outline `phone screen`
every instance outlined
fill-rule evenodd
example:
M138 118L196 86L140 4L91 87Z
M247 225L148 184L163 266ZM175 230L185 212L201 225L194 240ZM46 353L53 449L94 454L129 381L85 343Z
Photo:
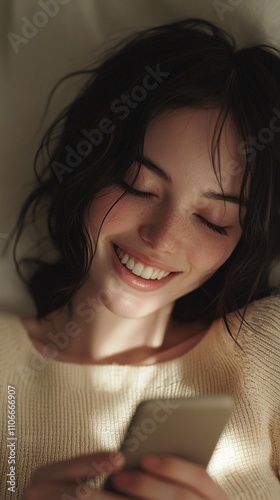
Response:
M163 453L177 456L194 462L206 468L223 430L233 410L233 399L227 395L213 395L188 398L181 398L150 400L144 401L138 405L129 426L120 450L126 458L125 468L141 469L140 461L142 456L149 453L158 454ZM110 476L105 480L104 490L109 491L115 491Z

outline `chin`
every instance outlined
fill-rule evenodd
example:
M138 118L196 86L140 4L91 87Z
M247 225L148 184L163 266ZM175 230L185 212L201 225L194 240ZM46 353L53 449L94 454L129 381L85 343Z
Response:
M121 298L118 298L106 304L106 308L112 313L120 317L128 319L139 319L149 315L158 310L162 306L151 307L151 303L142 299L133 298L129 297L125 297Z

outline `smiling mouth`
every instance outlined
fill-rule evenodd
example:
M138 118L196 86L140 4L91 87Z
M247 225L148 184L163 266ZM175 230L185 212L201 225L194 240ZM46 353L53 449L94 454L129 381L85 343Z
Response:
M115 244L113 246L116 254L122 265L128 269L132 273L137 276L146 280L161 280L174 273L163 270L155 267L149 266L145 264L138 259L131 256Z

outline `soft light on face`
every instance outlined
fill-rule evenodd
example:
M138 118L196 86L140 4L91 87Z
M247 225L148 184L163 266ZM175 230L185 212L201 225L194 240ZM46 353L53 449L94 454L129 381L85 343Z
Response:
M143 166L133 188L145 194L130 193L117 203L106 218L101 231L90 275L90 284L94 292L104 291L106 307L119 316L130 318L138 318L152 313L199 287L228 259L240 239L242 232L239 222L239 205L230 201L225 202L218 199L212 199L208 192L222 193L214 172L211 157L211 144L214 127L218 114L218 110L197 110L185 109L165 112L154 120L147 129L144 146L144 157L156 167ZM157 291L143 292L133 289L122 282L121 278L113 277L112 261L110 252L111 244L117 242L132 252L136 251L149 258L158 260L181 272ZM220 145L221 179L224 192L238 197L243 176L244 158L238 152L238 145L242 140L235 130L233 123L228 118L223 129ZM94 241L103 218L107 211L123 192L121 186L105 190L92 204L89 213L89 230ZM131 184L132 174L128 172L124 180L127 184ZM119 292L111 293L112 286Z

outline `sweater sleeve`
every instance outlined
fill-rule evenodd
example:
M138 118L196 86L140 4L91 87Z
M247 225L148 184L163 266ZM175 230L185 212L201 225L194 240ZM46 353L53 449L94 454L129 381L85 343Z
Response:
M257 398L262 401L262 408L260 417L263 425L267 426L271 442L272 455L271 458L271 466L274 471L276 476L280 479L280 294L269 296L252 304L245 316L247 322L245 335L241 334L242 346L250 356L246 356L248 363L245 368L247 372L247 378L255 389L255 393Z

